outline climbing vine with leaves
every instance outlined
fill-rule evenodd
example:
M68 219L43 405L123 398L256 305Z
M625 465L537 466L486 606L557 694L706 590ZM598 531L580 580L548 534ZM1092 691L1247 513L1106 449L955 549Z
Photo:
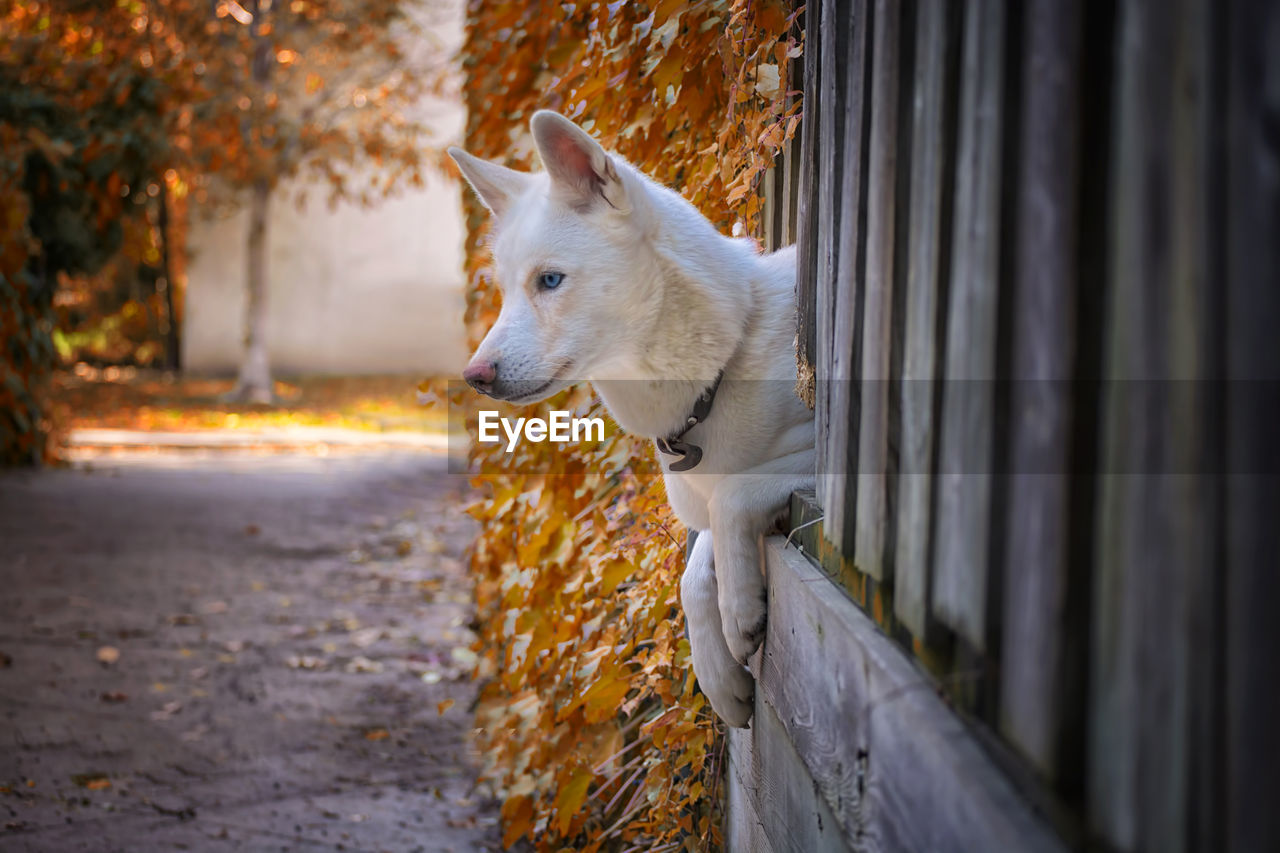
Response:
M487 777L501 796L505 844L527 837L541 850L703 850L718 847L717 808L724 753L720 726L694 683L678 594L685 533L669 510L654 464L636 465L653 453L649 441L614 430L603 441L570 448L526 442L509 455L495 445L477 445L472 458L482 496L469 510L483 525L470 559L477 586L481 691L476 724ZM677 189L724 232L758 233L763 202L758 189L767 169L799 123L798 97L788 90L788 68L801 49L795 8L777 0L702 2L516 4L471 0L463 59L468 117L466 146L472 153L522 169L536 166L527 120L538 108L555 108L656 179ZM468 324L476 341L497 316L498 302L483 247L487 215L468 193ZM589 388L577 388L552 398L545 406L604 415Z

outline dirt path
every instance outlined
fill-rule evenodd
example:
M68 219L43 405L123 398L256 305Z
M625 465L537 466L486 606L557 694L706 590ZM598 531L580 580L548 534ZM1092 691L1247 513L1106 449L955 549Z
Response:
M461 511L463 485L430 453L382 452L332 456L164 455L145 460L98 462L93 469L0 475L0 821L0 850L467 851L497 849L496 815L473 787L474 769L464 742L473 687L462 673L469 661L469 605L461 553L473 530Z

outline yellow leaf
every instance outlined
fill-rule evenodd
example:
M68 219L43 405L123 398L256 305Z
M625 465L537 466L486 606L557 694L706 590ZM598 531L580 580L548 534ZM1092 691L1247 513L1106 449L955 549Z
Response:
M533 806L530 796L514 796L507 799L502 806L501 813L504 820L503 847L508 848L514 845L516 841L528 834L531 827Z
M618 585L633 573L635 567L627 560L614 560L606 564L601 576L602 591L606 594L612 593Z
M668 87L672 85L679 86L683 77L685 65L685 56L680 50L673 50L656 66L652 76L653 85L659 96L665 95Z
M562 836L568 834L573 817L577 814L585 801L590 783L594 776L588 768L578 768L568 782L561 786L556 798L556 818L558 831Z
M582 702L587 722L600 722L618 713L619 707L631 688L629 679L620 675L605 675L595 682L583 695Z

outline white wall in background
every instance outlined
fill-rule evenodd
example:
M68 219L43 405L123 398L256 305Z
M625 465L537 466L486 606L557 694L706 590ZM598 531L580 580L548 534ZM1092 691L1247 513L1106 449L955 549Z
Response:
M369 209L347 203L330 211L324 189L318 185L301 211L283 192L275 194L269 219L269 339L272 367L276 373L460 373L466 359L463 325L463 218L459 184L440 175L427 174L425 188L403 192ZM182 353L184 369L198 373L233 374L239 363L244 324L247 213L210 218L193 209L189 241L189 257ZM465 114L461 103L433 101L423 107L438 140L461 140ZM461 42L462 9L459 3L456 18L441 36L451 49Z

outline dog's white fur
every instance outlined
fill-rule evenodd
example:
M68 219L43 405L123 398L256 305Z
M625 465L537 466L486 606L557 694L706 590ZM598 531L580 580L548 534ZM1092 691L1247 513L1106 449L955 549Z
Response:
M681 586L695 673L716 712L730 725L746 726L752 714L754 682L745 662L763 640L766 612L760 541L797 489L814 481L814 429L812 415L794 394L794 249L761 256L748 241L724 237L679 194L658 185L561 115L543 110L532 117L532 134L546 171L524 174L450 148L451 155L498 223L493 255L503 301L499 318L477 350L471 365L497 366L489 394L520 403L543 399L578 379L589 379L618 423L628 431L657 439L680 430L696 399L723 369L723 380L708 419L685 437L705 451L701 464L687 473L669 471L670 457L660 454L669 502L684 524L701 532L688 558ZM562 284L551 290L538 288L538 275L550 271L564 273Z

